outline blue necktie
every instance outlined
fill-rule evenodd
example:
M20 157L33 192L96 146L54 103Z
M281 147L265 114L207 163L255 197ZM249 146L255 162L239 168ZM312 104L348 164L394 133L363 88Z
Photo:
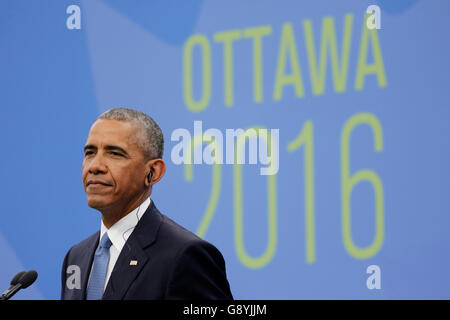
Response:
M100 241L95 253L94 261L87 292L87 300L98 300L102 299L107 270L110 254L109 249L112 244L109 238L107 233L105 233Z

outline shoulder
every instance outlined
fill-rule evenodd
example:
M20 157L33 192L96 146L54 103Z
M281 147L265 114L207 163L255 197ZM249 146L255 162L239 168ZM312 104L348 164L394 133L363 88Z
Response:
M226 268L224 259L221 253L214 245L192 233L165 216L164 221L161 226L161 237L168 237L166 242L171 243L171 253L168 265L169 277L169 281L165 296L168 299L232 299L232 295L226 274Z
M162 221L158 236L158 240L170 243L176 251L178 256L186 252L190 252L192 250L196 248L200 248L207 253L218 253L220 254L218 249L214 245L207 241L201 238L191 231L180 225L165 215L160 213Z
M220 251L216 246L193 233L161 213L162 221L161 226L159 231L158 240L164 243L169 244L173 259L176 261L175 265L179 265L184 268L189 265L201 265L205 266L213 264L220 268L225 268L225 261Z
M167 216L159 212L161 219L161 226L159 232L159 236L162 237L166 236L175 237L174 240L178 242L179 241L183 243L188 241L203 240L191 231L182 226Z
M188 242L194 241L204 241L194 233L176 222L164 214L160 212L153 202L152 202L145 215L143 216L145 228L141 228L139 232L144 233L151 238L153 233L156 237L157 242L164 243L173 248L183 246Z
M191 231L182 226L167 216L158 211L153 212L159 216L160 224L157 236L156 246L160 252L160 256L162 259L166 258L175 261L189 263L204 262L205 259L214 261L222 267L224 264L224 260L220 251L211 243L201 238Z

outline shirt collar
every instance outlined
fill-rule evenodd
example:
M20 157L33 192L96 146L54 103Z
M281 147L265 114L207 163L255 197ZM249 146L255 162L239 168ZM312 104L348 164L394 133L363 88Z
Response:
M136 208L118 221L112 226L108 230L101 220L100 239L101 239L106 231L108 236L111 241L113 246L120 252L128 238L131 234L142 216L145 212L151 203L151 199L149 197Z

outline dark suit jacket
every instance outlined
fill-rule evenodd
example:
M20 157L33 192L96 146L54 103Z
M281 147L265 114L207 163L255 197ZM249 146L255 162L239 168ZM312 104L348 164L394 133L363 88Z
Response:
M226 276L225 263L222 255L217 248L182 227L159 212L152 201L125 244L114 267L102 299L133 299L137 300L146 299L233 299ZM86 299L87 286L94 255L99 239L99 231L92 235L69 250L65 257L62 268L62 281L61 300ZM131 260L137 260L137 265L130 265Z

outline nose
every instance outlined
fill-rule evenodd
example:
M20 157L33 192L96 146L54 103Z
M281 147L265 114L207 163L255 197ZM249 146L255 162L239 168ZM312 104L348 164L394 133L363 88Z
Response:
M88 166L88 172L91 174L105 174L107 171L107 165L106 167L103 157L99 154L97 154L89 161Z

